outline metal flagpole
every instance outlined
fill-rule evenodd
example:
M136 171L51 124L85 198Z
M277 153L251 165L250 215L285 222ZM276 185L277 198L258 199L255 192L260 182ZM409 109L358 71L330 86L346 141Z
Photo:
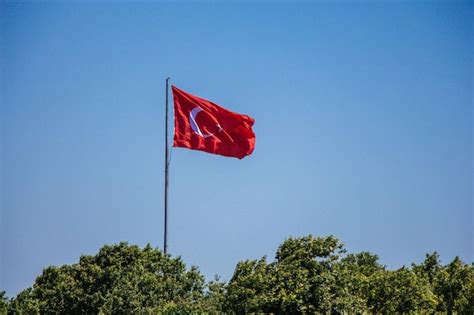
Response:
M165 100L166 98L165 107L165 166L164 199L164 252L166 255L168 246L167 242L168 236L168 225L167 227L168 219L168 171L169 163L168 134L168 105L169 83L170 79L169 76L166 80L166 95Z

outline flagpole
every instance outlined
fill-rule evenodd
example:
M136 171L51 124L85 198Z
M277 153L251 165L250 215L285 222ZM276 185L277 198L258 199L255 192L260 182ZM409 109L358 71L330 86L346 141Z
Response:
M166 255L168 246L167 240L168 238L168 179L169 156L168 139L168 105L169 83L170 79L169 76L166 80L165 115L165 166L164 199L164 252Z

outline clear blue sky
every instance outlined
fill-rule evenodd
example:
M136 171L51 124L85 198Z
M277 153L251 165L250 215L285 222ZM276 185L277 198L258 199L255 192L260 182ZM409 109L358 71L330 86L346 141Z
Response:
M228 281L238 260L272 256L280 243L289 236L333 234L343 240L350 252L366 250L379 254L382 263L393 269L422 260L425 253L438 250L444 263L459 255L464 261L473 261L473 151L472 106L473 88L472 3L455 1L274 3L168 2L74 2L1 2L1 189L1 261L0 286L10 297L31 284L46 266L77 262L81 254L95 254L102 245L126 241L134 244L163 246L164 79L169 75L178 87L255 118L256 148L252 156L240 160L181 149L173 149L170 179L170 253L182 256L187 265L196 264L209 280L216 273Z

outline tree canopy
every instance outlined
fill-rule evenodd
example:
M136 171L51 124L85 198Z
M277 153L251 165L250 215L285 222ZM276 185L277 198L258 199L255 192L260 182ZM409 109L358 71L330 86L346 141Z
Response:
M6 298L4 292L0 292L0 314L67 314L92 313L105 314L210 313L226 312L240 314L260 312L272 313L423 313L474 314L474 265L464 263L457 257L447 265L442 265L436 252L427 255L422 263L392 271L380 264L378 256L369 252L347 253L341 241L333 236L316 237L310 236L286 239L278 248L273 261L268 262L266 257L238 262L232 277L228 283L220 281L218 277L207 283L197 267L187 267L180 257L172 257L149 245L143 248L125 243L102 247L95 256L82 256L77 264L45 268L32 287L26 289L10 300Z

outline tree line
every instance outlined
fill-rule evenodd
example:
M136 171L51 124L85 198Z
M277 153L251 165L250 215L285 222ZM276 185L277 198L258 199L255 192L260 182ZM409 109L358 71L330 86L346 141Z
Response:
M145 314L168 313L276 313L294 314L305 313L360 314L423 313L474 314L474 264L466 264L457 257L446 265L442 265L436 252L427 255L422 263L391 270L380 264L378 256L369 252L347 253L341 241L334 237L315 237L311 236L287 239L277 249L274 260L268 262L266 257L256 260L247 260L238 262L232 277L227 283L216 278L208 283L197 267L187 267L180 257L172 257L149 245L143 248L125 243L103 246L95 256L82 255L78 263L58 267L52 266L45 268L32 287L27 288L11 299L7 299L4 292L0 292L0 314Z

